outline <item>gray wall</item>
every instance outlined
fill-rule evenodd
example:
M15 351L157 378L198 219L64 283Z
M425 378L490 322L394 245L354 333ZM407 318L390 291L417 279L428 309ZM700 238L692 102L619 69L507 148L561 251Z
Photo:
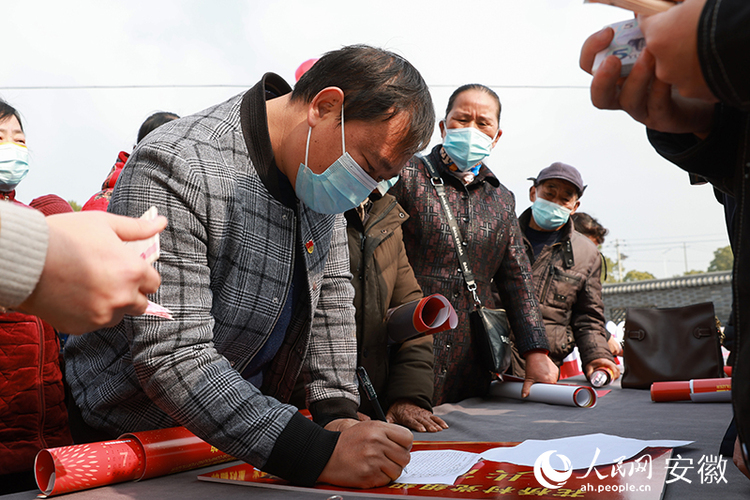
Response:
M603 285L603 300L605 308L605 317L617 323L624 320L626 307L678 307L703 302L713 302L716 315L723 325L728 320L731 313L732 294L731 289L731 271L699 274L675 278L651 280Z

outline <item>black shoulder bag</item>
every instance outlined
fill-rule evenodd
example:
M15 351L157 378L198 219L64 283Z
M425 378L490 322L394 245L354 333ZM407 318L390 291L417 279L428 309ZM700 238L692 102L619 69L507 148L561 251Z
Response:
M475 306L474 310L470 312L470 327L484 366L488 370L496 374L502 374L509 367L511 360L511 345L509 336L510 330L505 309L490 309L483 306L476 291L477 286L470 268L463 240L447 199L443 179L426 155L423 159L430 176L430 180L436 191L453 238L461 270L468 290L472 295Z

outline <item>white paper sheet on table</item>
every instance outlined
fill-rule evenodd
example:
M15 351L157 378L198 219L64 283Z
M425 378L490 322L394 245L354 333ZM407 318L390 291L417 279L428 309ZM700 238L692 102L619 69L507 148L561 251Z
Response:
M690 445L694 441L666 440L642 440L627 438L599 433L551 440L527 440L514 447L500 447L491 449L481 453L481 457L487 460L512 463L517 465L534 466L536 460L545 452L552 451L556 454L563 455L570 459L572 470L589 468L594 460L593 466L612 464L631 458L647 447L660 447L673 448Z
M454 450L426 450L412 452L410 461L406 468L395 482L400 483L423 484L454 484L457 478L470 470L472 466L480 460L479 454Z

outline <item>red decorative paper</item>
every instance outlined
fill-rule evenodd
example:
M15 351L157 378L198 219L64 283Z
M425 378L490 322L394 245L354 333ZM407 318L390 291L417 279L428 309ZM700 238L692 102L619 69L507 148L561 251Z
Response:
M650 391L652 401L658 402L681 401L708 402L731 402L731 378L710 378L708 379L694 379L687 381L676 381L656 382L652 383Z
M457 327L458 319L452 304L441 294L434 294L390 309L387 314L387 326L390 340L394 342L401 342L422 335L429 335Z
M569 498L607 500L623 500L635 497L645 500L660 499L665 482L668 462L672 450L667 448L647 448L643 452L620 465L608 465L574 471L568 480L558 488L543 487L535 477L533 467L523 466L502 462L480 461L467 473L459 477L453 485L435 484L406 484L392 483L383 487L368 489L351 489L321 484L311 488L296 487L281 479L258 470L248 464L242 464L199 475L199 480L299 491L311 489L336 494L388 497L396 495L426 498L509 499L527 498L550 499ZM514 446L519 443L495 442L438 442L415 442L411 451L450 449L479 453L491 448L502 446ZM634 470L647 462L650 468L650 473Z
M226 462L235 459L195 436L182 426L166 429L125 434L117 440L68 446L43 450L36 456L35 467L36 482L44 497L128 481L145 479Z
M110 441L68 446L40 451L35 460L35 473L37 485L45 496L55 495L117 483L139 479L143 472L145 464L142 447L133 439Z

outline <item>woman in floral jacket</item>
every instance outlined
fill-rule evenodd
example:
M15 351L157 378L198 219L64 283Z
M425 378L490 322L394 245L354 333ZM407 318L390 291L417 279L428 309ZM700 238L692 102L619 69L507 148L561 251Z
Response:
M526 375L525 394L533 381L555 383L559 371L547 356L548 348L543 322L531 283L530 265L525 252L515 212L515 199L482 162L502 134L499 125L500 103L496 94L484 85L472 84L459 87L449 99L445 119L439 123L444 143L436 146L426 158L436 167L445 185L448 199L458 223L477 285L477 292L484 306L495 307L491 291L496 286L505 308L520 351L531 368ZM492 375L483 368L469 327L469 315L475 304L460 272L454 243L438 198L425 167L425 158L414 157L401 173L401 179L390 191L409 214L410 220L403 226L404 240L410 262L425 295L440 293L451 300L459 317L457 329L434 335L435 367L435 387L433 401L434 405L486 394Z

